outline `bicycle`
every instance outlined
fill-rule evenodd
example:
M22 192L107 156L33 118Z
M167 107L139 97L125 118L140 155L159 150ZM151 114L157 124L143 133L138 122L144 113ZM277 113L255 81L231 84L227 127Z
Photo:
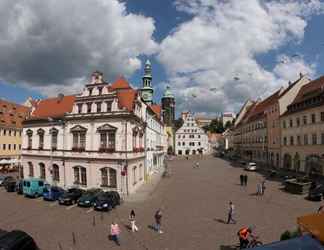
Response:
M237 250L241 249L245 249L252 248L259 246L262 246L263 244L259 239L258 241L259 237L257 236L251 236L252 239L249 241L248 245L244 248L240 248L240 246L237 246Z

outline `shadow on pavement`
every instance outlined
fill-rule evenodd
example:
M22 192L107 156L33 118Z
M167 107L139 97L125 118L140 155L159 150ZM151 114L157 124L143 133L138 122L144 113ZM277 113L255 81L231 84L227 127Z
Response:
M222 245L221 245L219 249L222 250L235 250L239 249L237 246L229 245L230 246Z
M214 221L225 224L228 224L224 221L226 220L220 219L216 219L215 217Z

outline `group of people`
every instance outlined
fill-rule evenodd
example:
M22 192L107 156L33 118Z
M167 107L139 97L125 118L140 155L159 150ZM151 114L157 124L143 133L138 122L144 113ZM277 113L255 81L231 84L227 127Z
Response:
M240 182L241 186L247 186L248 178L248 176L246 175L241 174L240 177Z
M262 195L260 196L264 195L266 187L265 184L265 180L261 181L261 182L257 184L257 193L255 194L260 195Z
M118 224L114 221L113 221L110 227L110 234L111 240L112 240L118 245L120 245L120 237L121 230ZM161 209L158 209L155 214L154 217L155 221L155 225L153 227L158 233L162 234L163 232L161 229L162 216L162 212ZM131 210L129 217L130 224L130 228L132 232L137 232L138 230L138 228L136 224L136 218L135 211L133 210Z

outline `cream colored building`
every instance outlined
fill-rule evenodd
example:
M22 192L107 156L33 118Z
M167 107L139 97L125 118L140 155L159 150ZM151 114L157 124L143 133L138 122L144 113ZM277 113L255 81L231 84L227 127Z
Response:
M0 100L0 167L12 165L17 165L20 159L22 139L21 140L22 126L22 122L28 114L29 108L21 105L2 100Z
M281 155L282 167L288 169L300 172L323 175L324 173L323 166L324 168L324 76L303 86L294 100L288 107L286 112L280 117L281 131Z

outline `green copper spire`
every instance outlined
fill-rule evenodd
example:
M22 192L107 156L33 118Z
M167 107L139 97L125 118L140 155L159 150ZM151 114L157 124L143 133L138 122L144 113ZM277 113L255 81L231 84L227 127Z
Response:
M174 98L174 97L171 90L170 86L167 85L164 93L163 98Z

